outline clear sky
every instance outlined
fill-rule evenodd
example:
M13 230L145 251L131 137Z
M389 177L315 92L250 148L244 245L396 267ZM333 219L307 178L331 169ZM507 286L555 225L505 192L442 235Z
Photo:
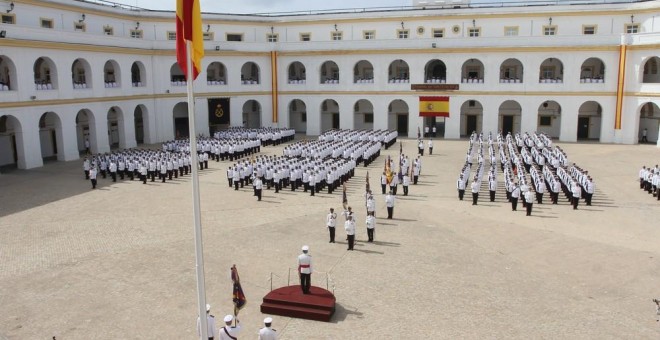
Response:
M240 0L236 1L210 0L201 0L201 11L206 12L229 13L259 13L282 12L314 10L357 8L412 6L412 0L334 0L330 1L326 0ZM111 0L109 1L155 10L174 10L176 1L174 0Z

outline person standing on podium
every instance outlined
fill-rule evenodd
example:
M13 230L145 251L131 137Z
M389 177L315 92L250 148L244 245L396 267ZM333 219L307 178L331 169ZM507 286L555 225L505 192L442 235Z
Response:
M309 248L306 244L302 248L303 253L298 256L298 270L300 277L300 283L303 294L309 294L311 285L312 263L311 255L308 254Z

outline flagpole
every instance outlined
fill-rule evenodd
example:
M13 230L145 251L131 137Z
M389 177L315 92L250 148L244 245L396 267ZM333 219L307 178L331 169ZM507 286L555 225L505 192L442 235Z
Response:
M202 238L200 200L199 188L197 142L195 126L195 116L194 103L193 84L194 80L191 54L192 48L192 42L186 39L187 92L189 132L192 178L192 189L195 241L198 302L198 310L200 321L200 328L201 339L208 339L208 327L206 313L205 281L204 272L203 243Z

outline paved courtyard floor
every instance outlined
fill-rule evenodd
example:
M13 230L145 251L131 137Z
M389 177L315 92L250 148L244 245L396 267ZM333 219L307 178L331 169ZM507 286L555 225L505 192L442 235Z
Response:
M660 163L660 150L652 145L561 144L570 159L591 172L597 186L593 206L574 211L565 200L558 205L534 205L533 217L526 217L522 209L513 213L506 201L486 202L484 192L478 206L457 199L455 181L467 149L467 141L436 141L435 155L424 156L420 184L410 187L410 197L398 196L393 220L385 220L384 196L378 191L376 243L366 243L363 198L366 171L377 184L386 155L398 155L398 145L387 151L368 168L359 168L348 186L348 199L358 215L357 251L347 252L342 228L338 228L338 243L329 245L324 219L329 208L341 209L341 192L311 196L301 193L266 191L263 201L258 203L248 187L236 192L228 187L225 171L230 162L211 163L200 175L207 297L218 320L232 311L229 266L237 264L249 303L239 316L243 329L241 338L255 338L264 316L259 311L260 300L270 289L270 272L274 288L286 285L288 270L296 267L296 258L303 243L310 246L316 272L312 276L312 284L333 289L337 299L337 311L331 323L274 317L274 327L283 339L660 339L660 327L651 298L660 297L660 203L638 189L637 173L640 166ZM97 191L83 177L81 162L53 163L28 171L17 170L0 175L0 339L196 339L196 289L190 177L164 183L116 182L101 179ZM416 142L404 139L404 153L414 154ZM281 154L282 147L265 147L265 153ZM298 282L292 271L291 284Z

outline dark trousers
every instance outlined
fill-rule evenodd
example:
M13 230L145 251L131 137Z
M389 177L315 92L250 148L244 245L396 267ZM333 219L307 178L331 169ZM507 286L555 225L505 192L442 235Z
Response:
M538 204L542 204L543 194L537 192L536 195L537 202Z
M413 177L413 183L415 186L418 182L418 177L420 177L416 175L414 176Z
M424 152L424 149L423 148L419 148L418 151L419 155L423 156Z
M84 170L85 178L86 180L89 179L89 170Z
M494 202L495 200L495 193L497 192L493 191L489 191L490 197L490 202Z
M315 185L309 185L310 190L311 192L310 196L315 196Z
M329 243L335 243L335 227L328 227L330 240L329 239Z
M462 201L464 196L465 190L458 189L460 190L458 190L458 194L459 200L461 200Z
M405 196L409 195L408 194L408 186L403 186L404 197Z
M511 197L512 211L517 211L517 208L518 198L514 197Z
M393 207L387 207L388 215L387 219L392 219L393 213Z
M585 198L586 204L587 206L591 206L591 203L593 195L592 193L587 193Z
M578 205L579 203L579 199L581 198L574 196L572 197L572 201L573 209L576 210L577 210Z
M368 240L368 242L373 242L374 240L374 230L372 227L371 229L367 228Z
M526 207L526 216L531 216L532 209L533 203L531 202L527 202Z
M262 189L256 189L256 196L258 197L258 201L261 201L262 197Z
M116 182L117 177L116 172L111 172L112 181L115 182Z
M234 181L233 184L234 182L234 186L235 190L239 190L239 181Z
M473 191L472 195L473 201L472 205L477 205L477 204L479 193L474 193Z
M432 155L433 149L433 147L430 147L429 150L429 155Z
M301 287L303 294L308 294L310 290L311 282L311 274L302 274L301 272L300 277Z
M92 189L95 189L96 188L97 180L95 179L91 179Z
M386 189L387 185L385 184L381 184L382 194L386 194Z
M353 250L354 247L355 235L347 235L348 245L347 251L348 250Z

